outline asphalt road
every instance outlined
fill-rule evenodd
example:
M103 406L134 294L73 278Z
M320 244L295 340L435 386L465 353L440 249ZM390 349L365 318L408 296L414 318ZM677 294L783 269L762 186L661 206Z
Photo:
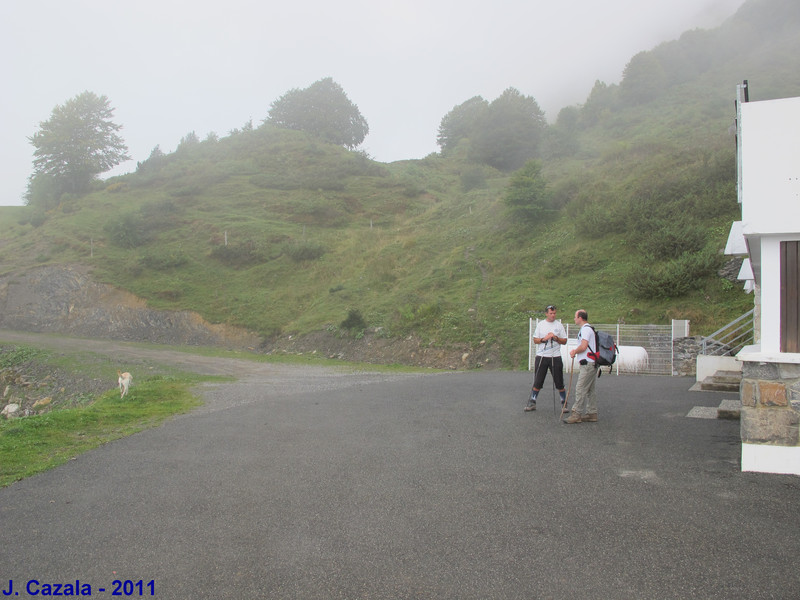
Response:
M523 413L531 378L528 373L478 372L395 376L314 372L307 380L302 370L276 373L265 365L263 376L254 373L237 383L201 387L206 406L156 428L106 445L63 466L0 490L0 595L10 587L23 598L51 583L70 584L94 597L111 597L113 589L168 599L318 599L657 598L800 598L800 519L800 478L739 472L739 422L685 417L694 406L717 406L724 394L687 391L693 382L684 378L603 376L598 383L600 422L565 426L555 418L550 390L544 387L537 412Z

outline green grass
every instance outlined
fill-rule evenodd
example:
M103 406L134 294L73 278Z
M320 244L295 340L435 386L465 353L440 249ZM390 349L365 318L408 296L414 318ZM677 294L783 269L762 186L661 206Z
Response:
M85 406L56 410L39 415L0 421L0 486L6 486L16 481L62 464L82 453L109 442L155 426L172 416L186 412L201 403L189 391L190 386L193 382L155 377L138 383L123 400L116 390L108 392Z
M502 199L511 174L467 162L461 155L381 164L299 133L266 127L184 147L133 174L98 183L95 192L66 201L35 221L21 211L0 209L0 275L45 264L80 263L91 267L94 278L141 296L154 309L195 311L210 322L240 326L263 336L267 348L272 337L334 330L355 309L368 325L395 339L412 334L434 344L494 344L501 349L505 366L516 366L526 346L527 318L552 302L565 311L585 307L594 322L668 323L670 319L690 319L692 335L708 334L753 307L740 285L721 280L711 267L692 277L678 247L670 251L670 232L688 232L704 252L722 250L731 222L741 218L736 200L734 138L727 132L733 118L733 99L743 60L758 77L752 89L776 97L798 93L796 81L777 75L798 65L795 34L756 35L760 24L745 27L750 45L727 46L740 22L709 33L707 50L692 46L692 36L651 50L671 75L652 100L636 104L620 100L619 85L575 108L580 116L570 134L573 150L540 156L555 212L526 222L513 218ZM643 267L684 282L674 294L669 281L656 281L649 291L639 284ZM696 71L706 59L714 61L705 71ZM593 114L591 104L599 99L602 109Z
M224 377L198 375L179 371L160 364L163 373L137 378L126 397L121 400L116 387L95 397L84 394L68 400L57 395L45 413L0 420L0 487L57 466L103 444L159 425L175 415L188 412L202 403L192 392L192 387L202 381L231 381ZM9 345L0 354L0 368L15 368L29 370L44 366L49 374L59 370L86 377L107 377L111 366L110 358L89 352L65 351L56 352L27 345ZM338 361L311 354L286 354L266 355L204 347L175 347L146 344L129 344L144 349L173 350L205 356L297 365L332 366L354 372L414 372L420 370L402 365L368 365Z

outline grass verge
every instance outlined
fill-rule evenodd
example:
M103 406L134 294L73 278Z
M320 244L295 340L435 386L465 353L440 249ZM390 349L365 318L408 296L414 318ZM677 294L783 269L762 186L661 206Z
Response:
M42 414L0 421L0 487L5 487L16 481L62 464L82 453L106 443L158 425L171 416L186 412L201 403L188 389L197 381L174 379L157 376L137 384L126 398L120 399L116 390L107 392L86 406L56 410Z

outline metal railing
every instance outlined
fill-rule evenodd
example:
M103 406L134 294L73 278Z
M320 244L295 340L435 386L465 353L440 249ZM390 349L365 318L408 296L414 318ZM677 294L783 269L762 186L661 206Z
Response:
M754 343L754 308L746 313L709 335L703 338L700 351L702 355L715 356L734 356L745 346Z

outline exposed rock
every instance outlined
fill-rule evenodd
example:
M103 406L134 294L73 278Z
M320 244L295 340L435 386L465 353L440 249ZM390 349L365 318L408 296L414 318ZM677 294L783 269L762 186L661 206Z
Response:
M160 311L147 308L145 301L125 291L93 281L84 266L47 266L0 277L0 328L37 332L54 332L83 337L176 344L218 346L228 348L256 347L261 341L258 335L239 328L208 323L195 313L188 311Z
M32 406L33 409L39 408L43 408L50 404L53 398L49 397L45 397L34 402Z
M189 311L159 311L148 308L145 301L125 291L93 281L85 266L62 266L38 267L25 272L0 276L0 329L45 333L57 333L86 338L220 347L229 349L254 350L265 353L315 353L348 361L381 364L399 364L440 368L477 368L491 364L501 366L499 348L483 341L475 348L424 341L412 334L400 339L386 337L380 328L368 331L357 338L335 331L320 331L300 336L289 335L263 339L255 333L236 327L208 323L197 314Z
M19 410L21 405L14 403L10 403L5 406L0 413L0 415L4 416L8 419L14 417Z

